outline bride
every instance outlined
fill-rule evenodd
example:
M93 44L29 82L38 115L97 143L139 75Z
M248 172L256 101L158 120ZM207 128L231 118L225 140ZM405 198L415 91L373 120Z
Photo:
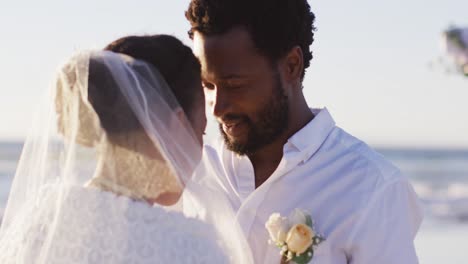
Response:
M209 174L209 170L200 168L203 130L206 124L203 94L200 79L200 66L188 47L171 36L126 37L113 42L103 51L82 52L75 55L61 68L30 135L26 142L14 180L0 232L0 263L210 263L252 263L251 254L225 198L212 182L208 185L191 176L197 171ZM191 200L204 204L203 221L185 216L180 210L182 192L185 205Z

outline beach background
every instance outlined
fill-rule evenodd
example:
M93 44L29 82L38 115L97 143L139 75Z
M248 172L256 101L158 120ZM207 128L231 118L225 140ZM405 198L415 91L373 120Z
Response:
M446 56L442 44L442 32L452 25L468 26L468 0L395 0L391 1L357 0L352 1L334 0L308 0L316 16L316 33L312 49L314 57L303 81L305 97L310 106L316 108L327 107L340 127L369 144L398 166L410 179L424 206L425 219L416 239L416 247L421 264L468 264L468 79L455 72L453 62ZM0 1L0 118L0 209L4 208L23 142L28 133L35 108L51 82L57 67L78 50L99 49L121 36L164 33L174 35L191 47L191 41L187 34L189 26L183 15L189 0L166 1L160 0L99 0L64 1L60 0L26 1ZM207 140L213 139L217 133L217 126L208 112Z

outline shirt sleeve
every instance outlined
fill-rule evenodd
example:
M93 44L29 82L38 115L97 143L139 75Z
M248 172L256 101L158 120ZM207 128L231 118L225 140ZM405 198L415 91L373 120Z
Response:
M351 264L417 264L418 260L414 244L414 239L422 221L423 215L418 197L409 182L402 177L394 182L387 185L374 193L353 229L351 237L348 244L349 254L348 258Z

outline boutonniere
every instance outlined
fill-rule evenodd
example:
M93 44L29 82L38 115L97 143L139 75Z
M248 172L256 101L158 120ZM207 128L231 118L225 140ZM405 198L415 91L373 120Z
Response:
M284 217L277 213L273 213L269 218L265 225L270 235L269 243L278 247L282 256L286 257L287 261L292 261L298 264L307 264L313 257L314 251L319 244L325 240L324 237L316 233L314 229L314 224L310 215L299 209L295 209L289 217Z

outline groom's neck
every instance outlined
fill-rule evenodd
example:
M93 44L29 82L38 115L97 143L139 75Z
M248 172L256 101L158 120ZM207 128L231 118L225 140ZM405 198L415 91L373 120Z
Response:
M290 138L310 122L314 117L314 115L303 99L301 104L297 103L290 108L288 127L279 137L269 144L248 155L248 156L252 163L254 169L255 179L255 185L257 189L262 184L274 173L282 159L284 146Z
M255 188L257 188L261 185L271 176L278 166L283 156L283 147L286 141L283 140L279 141L278 140L266 146L249 155L248 156L252 163L254 169L255 179Z

